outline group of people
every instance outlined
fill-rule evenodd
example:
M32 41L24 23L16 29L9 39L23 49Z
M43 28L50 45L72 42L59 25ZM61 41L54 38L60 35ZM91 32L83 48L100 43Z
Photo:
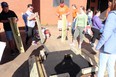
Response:
M75 43L77 40L78 35L79 37L78 49L81 49L82 41L83 43L83 39L84 33L82 32L87 30L85 30L87 25L90 25L91 26L91 30L93 34L93 35L90 41L90 44L93 48L94 46L96 50L100 52L99 57L99 68L97 77L104 77L104 75L106 67L107 67L108 71L108 76L111 77L115 77L115 69L114 69L116 58L116 42L115 44L116 36L116 23L115 25L116 19L116 3L115 3L116 1L114 0L114 2L110 1L108 3L108 8L106 12L106 16L104 21L102 22L100 18L100 14L101 14L99 10L96 10L94 13L95 13L93 16L93 13L89 8L86 14L85 7L81 6L77 9L77 7L74 3L72 6L73 10L72 15L72 29L71 34L72 32L73 40L71 44L69 45L74 46L75 46ZM59 6L58 5L57 14L58 18L59 16L58 23L58 27L60 24L60 28L59 26L58 28L60 32L62 30L62 26L63 26L60 22L59 24L59 19L61 22L62 18L62 15L64 15L68 16L70 14L69 11L68 7L63 3L65 2L61 0L61 2ZM99 41L97 45L96 47L95 45L95 40L99 38L100 37ZM62 37L60 33L60 36L57 38L61 38Z
M10 49L12 55L13 55L18 52L16 52L17 49L14 39L13 33L11 28L10 21L7 19L11 17L16 17L16 21L18 22L18 18L15 12L9 9L9 6L7 2L2 2L1 5L2 10L0 14L0 22L3 23L3 27L6 35L6 37L8 41L8 45ZM35 20L36 14L33 13L33 8L32 4L28 4L27 7L27 11L25 13L27 16L24 15L23 17L25 18L23 18L25 21L26 30L25 28L26 32L26 37L25 44L27 45L30 38L32 38L32 45L38 44L37 43L37 42L34 36L35 30Z
M72 6L73 10L72 15L72 27L71 31L73 38L71 46L75 46L75 42L77 41L77 37L79 37L79 39L78 48L81 49L81 46L83 42L84 35L83 31L86 31L86 27L88 24L91 25L91 29L93 33L93 35L90 42L91 46L95 46L94 44L96 39L100 36L100 39L95 49L100 51L99 62L99 66L98 77L104 77L105 68L107 67L108 69L109 77L115 77L115 72L114 68L116 59L116 42L115 44L116 36L116 23L115 25L116 19L116 3L112 4L112 2L109 2L109 5L110 9L106 18L105 23L102 23L102 22L99 17L100 15L100 11L98 10L95 11L95 15L93 15L92 11L89 9L86 14L86 10L84 6L80 6L78 9L77 7L74 3ZM0 22L4 24L3 25L9 45L11 49L11 51L15 51L14 49L16 48L15 44L11 27L10 23L8 19L8 18L12 17L16 17L16 21L18 21L18 18L14 11L10 10L9 11L9 6L7 2L2 2L1 4L2 12L0 14ZM27 10L23 16L24 22L25 20L26 30L26 40L25 44L28 44L28 40L32 37L32 44L36 44L37 40L36 42L34 35L35 24L35 20L36 14L33 13L33 8L32 4L28 4L27 6ZM57 9L58 22L59 36L57 37L58 39L62 37L61 35L62 27L62 15L66 15L67 18L69 14L70 14L69 9L64 3L64 1L61 1L60 4ZM65 23L68 24L68 21Z
M79 12L78 11L77 7L74 3L72 6L73 9L72 18L73 16L72 21L73 21L72 26L72 31L71 31L73 38L73 44L71 45L74 45L74 43L79 35L80 37L79 48L81 48L81 45L83 41L83 35L84 37L83 31L87 25L87 19L88 21L87 16L85 12L85 7L81 6L80 5ZM68 6L67 7L64 3L64 0L61 0L60 3L60 4L57 9L57 15L59 19L58 20L58 26L59 32L59 36L57 37L58 39L61 38L61 34L62 28L63 25L61 24L63 23L62 20L62 15L66 15L67 18L69 14L70 14ZM68 20L66 23L66 24L68 28ZM67 36L66 39L67 41Z

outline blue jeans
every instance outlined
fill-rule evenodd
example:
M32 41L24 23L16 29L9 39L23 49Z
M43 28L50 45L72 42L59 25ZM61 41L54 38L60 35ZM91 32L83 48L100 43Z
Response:
M113 54L109 54L100 52L99 61L99 65L98 76L96 77L104 77L104 74L107 67L108 75L108 77L115 77L115 68L114 70L116 58L116 53L115 55Z
M76 19L74 19L72 23L72 26L71 31L72 35L74 35L75 29Z
M88 17L88 24L92 26L92 18L90 17Z
M14 40L12 39L14 38L13 35L12 31L6 31L5 34L6 32L6 37L8 41Z

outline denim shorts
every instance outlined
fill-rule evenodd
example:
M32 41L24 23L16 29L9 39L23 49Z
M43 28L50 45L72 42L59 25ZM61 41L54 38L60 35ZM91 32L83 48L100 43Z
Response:
M6 31L5 34L6 32L6 36L7 40L11 41L12 39L13 41L13 35L12 31Z

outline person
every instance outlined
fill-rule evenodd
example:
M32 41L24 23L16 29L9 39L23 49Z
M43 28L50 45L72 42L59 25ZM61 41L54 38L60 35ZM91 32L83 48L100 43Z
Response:
M92 22L93 12L91 9L88 9L87 13L88 19L88 25L92 26Z
M69 14L69 10L68 5L67 7L64 3L64 0L60 0L60 4L57 8L57 14L56 14L58 17L58 23L59 35L57 38L57 39L61 38L62 25L62 15L66 15L66 18ZM68 23L68 22L67 21L67 23Z
M100 12L101 11L97 10L95 12L94 18L93 16L92 23L93 25L91 29L93 33L93 35L90 42L91 46L94 47L96 45L94 44L96 39L99 38L101 33L100 34L100 30L103 26L102 22L99 17L100 16Z
M75 42L76 42L78 35L79 37L80 35L79 40L78 48L81 49L81 43L82 45L84 35L83 32L87 25L87 16L85 12L85 8L82 6L80 6L80 11L78 15L77 16L76 24L75 25L75 29L74 36L73 43L69 45L75 46Z
M107 18L108 17L108 13L112 10L111 9L112 2L109 0L108 5L108 7L106 11L105 17Z
M1 5L2 8L2 12L0 14L0 22L3 23L3 27L5 31L6 37L8 41L9 47L10 45L11 53L12 54L16 53L15 52L16 46L15 44L13 35L10 23L8 19L8 18L12 17L16 17L17 18L16 21L18 21L18 18L14 11L10 10L9 11L9 6L7 2L2 2Z
M104 77L104 74L107 67L108 73L108 77L115 77L115 68L116 54L116 42L115 44L116 36L116 23L115 25L116 19L116 4L115 2L112 6L111 12L109 13L107 18L106 21L104 28L103 34L102 35L97 45L96 50L99 50L100 53L99 58L99 65L98 76L96 77Z
M37 45L37 42L35 36L34 38L35 28L35 20L36 14L33 13L33 9L34 9L32 5L33 4L28 4L27 7L27 12L26 10L27 18L27 25L28 29L25 43L27 45L30 38L32 37L32 45Z
M26 34L28 30L27 23L27 17L28 17L27 13L23 13L22 16L25 26L25 32Z
M76 17L78 12L77 7L74 3L72 6L73 11L72 9L72 19L73 23L72 21L72 26L71 30L72 36L74 35L75 27Z
M111 8L112 4L113 3L109 0L108 3L108 8L106 10L105 18L103 22L104 25L106 20L108 16L108 15L111 10L112 6Z

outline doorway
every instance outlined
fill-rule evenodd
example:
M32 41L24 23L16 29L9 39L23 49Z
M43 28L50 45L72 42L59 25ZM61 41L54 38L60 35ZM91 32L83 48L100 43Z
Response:
M105 11L108 7L108 0L98 0L98 8L101 12Z
M90 3L92 1L89 0L87 0L87 6L86 6L88 10L91 6L90 5Z
M34 12L38 12L39 16L40 16L40 0L32 0L32 3L34 8Z

